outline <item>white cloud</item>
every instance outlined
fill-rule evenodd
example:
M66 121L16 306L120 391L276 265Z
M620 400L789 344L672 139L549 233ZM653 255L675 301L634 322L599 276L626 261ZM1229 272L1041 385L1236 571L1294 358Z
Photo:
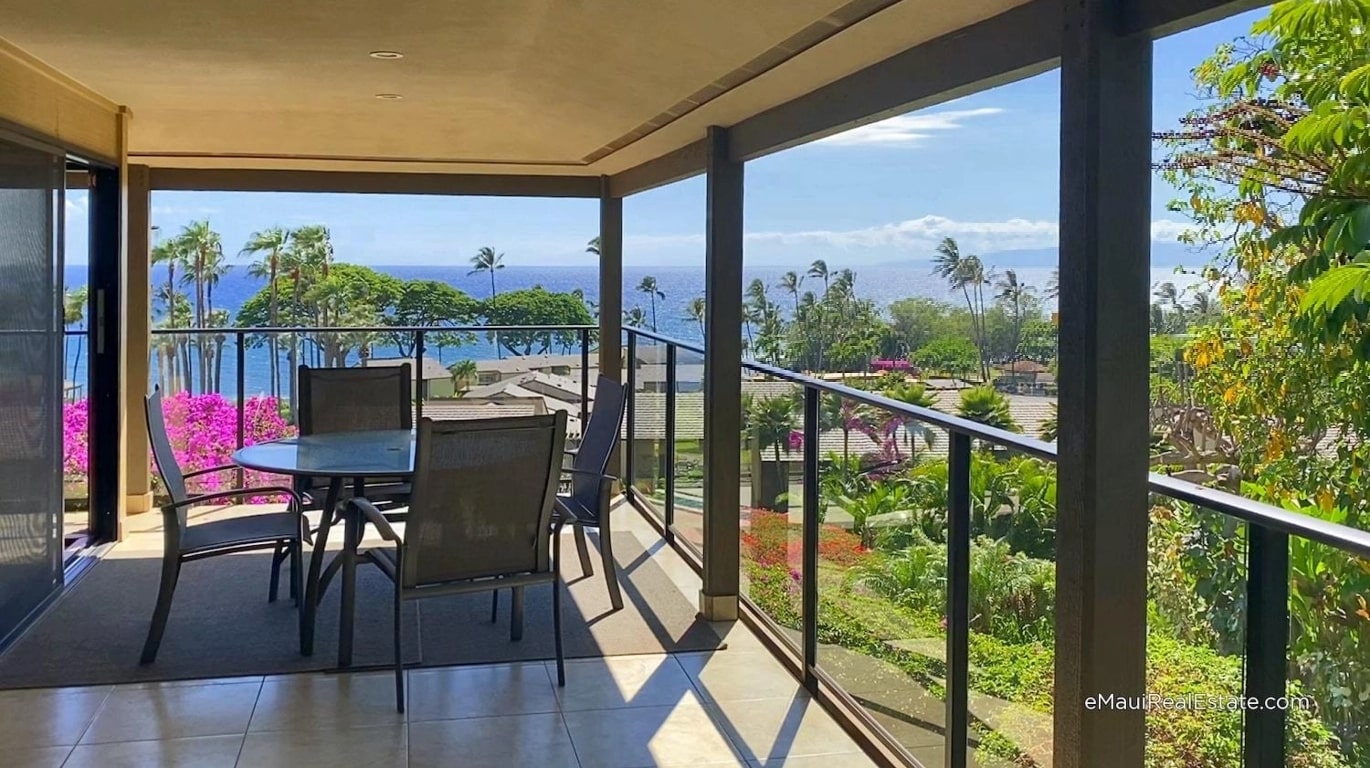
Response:
M1178 242L1180 235L1194 228L1192 224L1185 222L1164 219L1151 222L1151 240L1158 241Z
M153 215L164 216L181 216L194 217L214 215L220 213L221 209L217 208L200 206L167 206L153 205L151 211Z
M896 251L931 251L946 237L955 238L965 251L985 253L1010 250L1052 248L1060 242L1058 221L1017 218L995 221L964 221L936 215L927 215L919 218L864 228L845 230L816 230L747 232L744 237L748 243L797 247L804 246L845 250L872 249ZM627 235L624 244L630 248L646 249L675 246L701 246L704 242L703 234L681 234L677 235ZM1159 242L1174 242L1179 233L1190 227L1184 221L1158 220L1151 223L1151 240Z
M814 145L845 146L902 146L919 145L936 134L957 130L962 127L964 122L974 118L996 115L1004 112L1002 108L987 107L981 108L902 115L833 135L816 141Z

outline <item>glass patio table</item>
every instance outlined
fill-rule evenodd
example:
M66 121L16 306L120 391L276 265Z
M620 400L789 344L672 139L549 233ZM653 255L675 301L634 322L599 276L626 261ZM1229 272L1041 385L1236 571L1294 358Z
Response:
M336 521L343 483L350 478L355 496L363 496L367 480L408 480L414 472L415 434L412 430L381 430L322 434L287 438L240 448L232 456L232 461L243 468L293 477L298 484L313 478L328 480L320 527L315 533L301 610L306 611L303 651L307 656L313 653L315 620L322 587L337 569L342 571L342 601L338 655L339 666L345 667L351 664L356 555L362 534L362 522L351 515L345 516L344 549L325 571L323 565L329 530Z

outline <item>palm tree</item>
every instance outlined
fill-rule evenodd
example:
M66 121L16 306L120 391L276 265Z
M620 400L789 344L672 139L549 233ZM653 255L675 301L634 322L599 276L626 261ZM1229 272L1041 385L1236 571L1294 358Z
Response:
M472 270L468 272L468 276L474 275L484 272L489 274L492 300L497 295L495 277L497 271L504 268L503 260L504 254L497 254L491 247L483 247L478 250L477 254L470 259Z
M454 387L457 391L459 396L464 395L478 378L477 364L474 360L466 359L452 364L448 369L451 374Z
M825 260L819 259L812 262L811 266L807 272L807 276L817 278L823 281L825 295L829 287L830 274Z
M289 235L283 228L278 226L252 233L239 255L261 255L248 268L248 274L256 278L266 278L269 291L269 322L272 327L279 327L279 306L277 288L282 253L286 247ZM270 354L271 392L273 397L279 396L279 364L276 334L269 334L267 340Z
M178 238L181 242L180 254L187 271L181 280L194 286L194 327L205 329L212 306L207 298L223 269L223 256L220 235L212 229L208 220L193 222L185 226ZM202 337L197 336L195 344L199 353L199 379L201 391L206 391L209 383L209 346Z
M957 242L948 236L937 248L937 256L934 260L934 274L945 279L952 290L961 290L971 315L972 329L976 344L980 351L982 380L987 380L989 376L985 346L982 286L987 280L983 265L976 255L961 256Z
M597 235L587 242L586 252L596 255L601 255L600 247L601 237Z
M623 312L623 320L624 324L630 327L639 328L645 327L649 321L646 313L639 305Z
M636 289L637 291L648 295L650 301L651 313L651 328L653 332L657 332L656 303L659 297L662 301L666 298L665 294L660 290L658 282L656 278L652 276L644 276Z
M795 317L798 318L799 312L800 289L804 278L793 271L789 271L782 276L777 286L778 287L792 294L795 302Z
M692 319L697 323L701 334L702 339L705 334L705 317L707 305L705 297L701 296L697 296L692 298L687 306L687 319Z
M1052 269L1051 277L1049 278L1045 288L1045 293L1046 297L1053 300L1059 298L1059 268Z
M1008 304L1012 309L1013 333L1013 342L1010 360L1010 375L1016 387L1016 365L1024 320L1023 302L1032 292L1032 288L1019 281L1015 270L1009 269L997 283L998 292L995 298Z

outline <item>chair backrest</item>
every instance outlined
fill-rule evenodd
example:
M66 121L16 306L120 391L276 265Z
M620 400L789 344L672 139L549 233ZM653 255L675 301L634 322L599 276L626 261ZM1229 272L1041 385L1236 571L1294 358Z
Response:
M378 430L409 429L413 427L411 369L407 363L398 367L358 368L314 368L300 365L298 383L299 411L296 418L301 435Z
M487 577L548 572L551 568L549 548L553 504L564 449L567 417L563 411L548 415L437 422L426 418L419 424L411 499L405 526L402 586L407 589Z
M613 450L618 441L626 407L626 391L624 385L616 379L601 375L596 383L594 404L573 463L575 469L598 475L606 474ZM602 485L598 478L587 474L577 474L572 477L572 497L580 501L586 509L599 510L603 500L599 498Z
M160 388L155 388L153 392L145 397L145 414L150 443L156 467L162 482L173 502L181 502L189 496L182 471L176 459L165 424Z

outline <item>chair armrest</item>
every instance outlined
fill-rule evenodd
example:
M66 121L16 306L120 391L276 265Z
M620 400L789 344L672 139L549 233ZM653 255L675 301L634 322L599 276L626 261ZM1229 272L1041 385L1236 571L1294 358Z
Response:
M238 465L230 463L228 464L205 468L188 472L183 472L183 478L187 479L203 475L219 472L243 469Z
M399 544L403 543L401 538L381 512L368 500L363 497L355 497L341 503L350 506L361 513L365 521L374 525L383 539Z
M177 502L176 501L163 505L162 509L166 512L171 512L179 508L219 499L266 494L279 494L288 496L297 505L302 504L299 494L292 489L284 486L260 486L251 488L235 489L228 489L192 496Z

